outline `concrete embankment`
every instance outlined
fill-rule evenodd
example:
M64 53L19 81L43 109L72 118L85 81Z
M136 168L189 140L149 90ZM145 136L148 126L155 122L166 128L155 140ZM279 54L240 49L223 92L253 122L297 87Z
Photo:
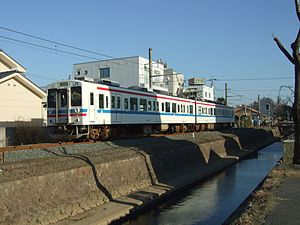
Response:
M277 129L268 131L261 129L234 129L224 132L208 132L182 135L170 137L155 137L132 140L123 140L113 141L113 145L105 143L90 144L90 148L97 150L83 153L78 152L74 153L65 148L44 150L56 157L51 158L35 159L19 162L0 164L0 224L86 224L107 224L136 211L154 202L213 174L233 164L238 160L247 156L253 152L275 141L278 134ZM98 146L101 150L97 151Z

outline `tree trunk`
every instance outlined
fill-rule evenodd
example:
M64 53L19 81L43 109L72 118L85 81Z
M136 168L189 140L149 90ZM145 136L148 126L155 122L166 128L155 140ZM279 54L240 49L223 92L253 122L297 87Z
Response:
M295 89L294 104L293 109L294 113L293 120L294 118L295 132L295 136L294 151L293 164L300 164L300 96L299 98L300 90L300 68L298 63L295 63Z
M293 117L295 129L295 136L294 151L293 164L300 164L300 56L299 52L300 44L300 30L299 28L298 33L295 42L291 44L291 47L293 51L292 55L288 52L277 37L273 36L275 41L282 52L293 65L294 63L295 73L295 91L294 95L293 112ZM300 5L299 0L294 0L297 17L299 22L300 22Z
M300 29L299 29L296 40L295 41L291 46L293 51L293 55L295 72L295 84L294 105L294 114L295 134L294 155L293 160L293 164L300 164L300 58L299 54L300 40Z

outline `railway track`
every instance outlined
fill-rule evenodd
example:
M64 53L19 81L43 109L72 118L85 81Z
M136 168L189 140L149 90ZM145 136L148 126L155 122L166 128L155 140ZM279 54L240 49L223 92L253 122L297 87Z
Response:
M0 150L0 163L3 163L5 160L5 153L23 151L33 150L40 149L45 149L54 147L58 147L69 146L79 144L88 144L100 142L104 142L102 141L91 141L75 142L71 141L69 142L65 142L47 143L43 143L24 145L15 146L1 147ZM129 135L122 137L117 138L120 139L133 139L149 137L157 137L157 138L165 136L165 137L170 136L174 136L182 134L183 133L171 133L163 134L159 133L161 134L138 135ZM192 132L185 132L186 134L189 133L194 133ZM110 139L110 141L117 140L115 139Z

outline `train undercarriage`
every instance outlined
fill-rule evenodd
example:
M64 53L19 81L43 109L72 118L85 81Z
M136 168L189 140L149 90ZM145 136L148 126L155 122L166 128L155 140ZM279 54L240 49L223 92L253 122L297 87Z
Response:
M161 124L160 125L154 124L144 125L146 124L130 125L80 125L76 126L70 125L64 125L58 126L56 131L53 132L56 139L60 137L61 139L74 140L106 140L112 138L117 138L141 135L162 134L180 133L193 132L200 132L206 130L216 130L228 128L234 125L231 123L222 123L212 124L206 123L200 124Z

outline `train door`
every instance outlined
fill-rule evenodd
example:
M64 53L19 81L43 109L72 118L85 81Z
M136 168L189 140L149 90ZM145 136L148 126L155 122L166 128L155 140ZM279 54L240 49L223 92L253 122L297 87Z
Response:
M111 107L112 111L111 112L112 118L112 122L121 122L121 116L122 118L121 109L121 96L117 94L112 94L111 99Z
M57 124L59 123L64 124L68 123L68 108L69 110L68 104L68 100L67 89L49 89L48 92L48 107L49 111L48 113L48 117L51 117L51 120L55 122L52 122Z
M90 107L89 105L90 109L89 110L90 122L95 122L95 104L94 93L92 92L90 92Z

